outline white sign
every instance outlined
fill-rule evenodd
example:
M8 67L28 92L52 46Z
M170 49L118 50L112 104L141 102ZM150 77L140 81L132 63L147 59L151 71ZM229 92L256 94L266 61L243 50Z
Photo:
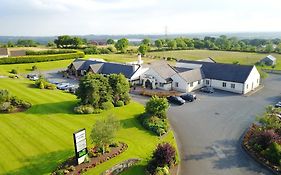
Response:
M88 153L87 149L86 136L86 131L85 129L81 129L83 130L78 131L74 133L73 133L75 149L75 152L77 164L80 164L84 162L85 158L86 157Z

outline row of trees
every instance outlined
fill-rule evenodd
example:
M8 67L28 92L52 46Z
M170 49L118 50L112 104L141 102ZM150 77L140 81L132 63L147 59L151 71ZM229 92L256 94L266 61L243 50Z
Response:
M79 37L74 37L66 35L62 35L64 36L58 36L58 38L54 40L55 45L56 43L57 48L72 48L76 49L81 47L80 46L87 43L87 40L85 39L83 39Z
M158 48L158 50L163 50L167 49L171 50L180 49L207 49L214 50L235 51L258 52L269 53L274 52L281 53L281 44L280 39L270 40L256 39L252 40L246 39L248 40L240 40L234 37L228 38L227 36L223 35L217 38L213 37L205 37L204 39L192 38L194 39L186 38L164 39L159 39L154 42L154 46Z
M31 40L19 39L20 40L15 41L17 42L9 41L5 44L0 44L0 47L5 47L3 48L12 47L36 47L40 44L39 43L34 41L35 40Z

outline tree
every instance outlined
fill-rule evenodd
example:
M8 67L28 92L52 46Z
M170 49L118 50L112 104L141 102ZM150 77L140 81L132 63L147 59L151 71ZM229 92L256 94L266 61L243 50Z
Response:
M151 44L151 40L148 38L144 38L146 39L143 39L141 43L145 45L146 45L150 46Z
M149 46L145 44L141 44L138 49L139 52L143 55L145 55L150 49L150 47Z
M15 47L15 45L12 41L8 41L7 46L10 47Z
M58 36L58 38L54 40L54 42L57 46L59 48L77 48L81 45L87 41L84 39L82 39L78 37L73 37L66 35L62 35L64 36Z
M271 43L267 43L269 44L266 44L265 48L265 52L268 53L270 53L274 51L273 44Z
M48 47L55 47L56 45L53 41L49 41L47 44Z
M120 39L115 43L115 48L122 53L125 53L126 52L129 45L129 43L128 39L124 38Z
M93 143L99 148L103 148L102 149L104 155L105 151L106 146L107 146L113 142L116 136L116 130L117 132L120 127L120 124L116 117L112 116L108 116L106 119L102 120L98 120L94 125L90 135L91 138Z
M175 39L177 44L177 48L186 48L187 46L187 44L185 42L182 38L177 38Z
M163 46L163 40L159 39L157 40L155 40L155 45L158 49L159 51Z
M161 117L159 118L164 118L166 117L166 113L169 106L169 104L166 98L160 98L156 96L153 96L146 104L145 109L146 113L150 114L154 116Z
M106 43L107 43L107 45L115 44L115 41L112 39L108 39Z
M130 85L128 81L124 75L122 74L112 74L108 76L108 81L110 86L112 90L113 97L113 101L115 104L120 100L124 102L126 105L130 100L129 95Z
M79 87L76 94L78 99L80 99L82 104L85 105L89 104L93 106L95 108L101 108L101 107L103 103L108 101L112 101L112 91L111 89L107 78L100 74L95 74L89 73L81 79L79 83Z
M176 49L177 45L177 42L174 40L170 40L170 42L169 40L167 44L168 46L171 50L172 50Z

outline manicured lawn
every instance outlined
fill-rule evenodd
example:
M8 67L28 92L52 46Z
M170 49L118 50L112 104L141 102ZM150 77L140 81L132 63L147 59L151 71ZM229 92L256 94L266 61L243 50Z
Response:
M184 50L180 51L175 51L155 52L151 52L147 54L150 55L165 57L171 57L185 59L194 60L203 59L209 57L213 58L216 61L222 63L232 63L235 61L239 61L240 64L251 65L255 64L257 62L269 54L250 53L242 52L219 51L202 50ZM281 70L281 54L271 54L277 58L277 62L276 69L277 69Z
M31 72L32 70L31 71L32 66L36 65L39 71L54 70L54 69L65 68L74 60L61 60L59 61L42 62L36 63L32 63L18 64L14 64L0 65L0 75L9 75L9 73L12 69L16 69L20 75L21 74Z
M26 112L11 114L0 114L0 174L33 175L49 174L56 167L58 163L63 161L70 156L74 156L74 153L72 133L82 128L87 128L88 145L92 144L89 138L90 131L95 121L111 114L116 115L120 120L122 124L122 128L118 133L117 140L127 143L129 147L127 151L107 162L98 166L86 174L99 174L113 165L130 158L141 158L142 160L140 164L132 168L123 174L144 174L144 165L159 142L167 141L175 143L171 132L162 139L143 129L138 122L135 117L139 114L144 111L143 106L135 102L121 108L118 108L95 115L77 115L72 113L73 107L77 104L76 96L56 90L54 91L37 89L30 87L32 82L27 80L0 79L0 89L8 89L12 94L17 96L32 103L33 107Z

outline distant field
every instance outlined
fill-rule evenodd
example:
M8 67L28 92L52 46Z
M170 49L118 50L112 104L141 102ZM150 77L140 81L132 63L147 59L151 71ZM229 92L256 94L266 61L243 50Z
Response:
M268 55L269 54L252 53L240 52L220 51L200 50L185 50L181 51L175 51L155 52L151 52L147 54L149 55L165 57L171 57L185 59L194 60L203 59L209 57L213 58L216 61L222 63L232 63L235 61L239 61L240 64L251 65L255 64L258 61ZM281 54L271 54L274 56L278 59L276 69L281 69Z
M37 89L30 87L33 82L26 80L0 79L0 89L8 89L12 94L17 96L32 103L33 107L25 112L10 114L0 114L0 175L37 175L50 174L57 166L61 162L74 155L74 149L72 133L82 128L86 128L87 131L88 145L91 146L91 140L89 139L90 131L96 120L103 118L108 115L113 114L119 119L122 125L120 130L117 134L117 140L127 143L129 147L124 153L93 169L85 174L99 174L114 165L130 158L141 158L142 160L139 165L135 166L124 173L124 175L140 174L144 174L144 166L158 143L165 141L175 144L172 131L161 139L143 128L135 117L144 111L143 105L135 102L123 107L104 112L100 114L84 115L77 115L72 112L73 108L76 104L77 100L75 96L58 90L51 91Z
M105 54L103 55L86 55L86 58L100 58L106 60L104 61L113 62L117 62L124 63L137 61L138 57L137 59L137 54ZM144 57L142 58L145 63L148 63L153 61L155 60L148 58Z

